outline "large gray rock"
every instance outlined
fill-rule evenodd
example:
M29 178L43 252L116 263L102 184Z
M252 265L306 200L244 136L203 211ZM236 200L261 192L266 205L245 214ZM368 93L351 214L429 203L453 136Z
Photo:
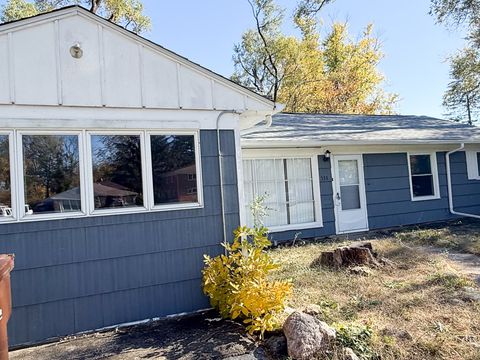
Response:
M287 341L288 355L294 359L301 360L311 359L315 355L328 350L333 340L335 340L336 334L335 330L330 327L325 323L310 315L296 311L287 318L283 326L283 330Z

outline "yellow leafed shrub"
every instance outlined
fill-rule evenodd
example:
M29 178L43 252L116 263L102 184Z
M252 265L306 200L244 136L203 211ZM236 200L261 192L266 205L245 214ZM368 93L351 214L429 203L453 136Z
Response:
M274 330L278 325L278 314L284 310L286 300L291 293L292 287L290 282L271 281L268 277L270 271L276 269L279 265L274 262L265 250L271 244L266 235L268 230L263 227L250 228L246 227L239 227L234 233L234 240L232 244L226 243L222 244L226 250L226 254L212 258L205 256L205 267L203 271L203 291L210 299L211 305L219 311L222 317L241 320L247 325L247 329L251 334L257 332L263 337L264 332Z

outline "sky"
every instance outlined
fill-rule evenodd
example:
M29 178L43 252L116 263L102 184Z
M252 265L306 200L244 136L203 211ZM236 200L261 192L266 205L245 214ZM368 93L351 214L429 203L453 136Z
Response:
M326 33L334 21L348 21L350 32L354 38L358 37L367 24L374 23L374 32L382 42L385 56L379 67L386 78L385 91L398 93L401 99L396 110L402 114L426 115L445 118L445 110L442 106L442 96L449 81L449 67L447 57L464 46L463 35L460 30L448 29L435 23L435 19L429 14L430 0L337 0L324 8L320 15L323 24L322 33ZM151 40L229 78L233 71L232 57L234 44L239 42L243 32L254 25L247 0L143 0L145 12L152 20L152 30L142 35ZM278 4L287 10L283 31L288 34L297 34L291 23L291 16L296 0L277 0Z

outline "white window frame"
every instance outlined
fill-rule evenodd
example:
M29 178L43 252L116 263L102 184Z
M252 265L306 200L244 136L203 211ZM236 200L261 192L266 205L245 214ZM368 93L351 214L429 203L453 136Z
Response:
M150 131L146 129L121 130L117 129L103 129L99 130L91 129L70 129L66 130L48 129L38 130L37 129L23 129L1 130L0 135L9 135L9 151L11 186L12 217L0 217L0 223L28 222L74 218L153 212L204 208L200 137L200 129L185 130L181 129L164 129L156 131ZM78 139L81 205L81 211L57 213L40 213L29 215L25 213L25 202L26 196L24 186L23 142L21 138L25 135L76 135ZM140 137L142 176L142 187L144 202L144 206L122 208L94 209L93 173L91 139L92 135L135 135ZM154 205L150 139L150 135L189 135L194 137L196 170L195 186L197 190L197 202L191 202Z
M278 232L292 230L299 230L323 227L323 221L320 184L318 160L318 153L313 151L299 151L301 152L291 151L286 152L279 150L274 150L270 151L263 151L259 154L254 154L254 152L247 151L246 150L242 160L255 160L296 159L310 159L312 179L315 221L314 222L294 224L278 225L268 227L270 232ZM246 204L245 195L244 193L243 204L244 208Z
M149 196L149 209L161 211L180 209L203 208L203 187L202 174L199 130L195 131L147 131L145 140L146 144L145 150L146 154L146 160L148 164L147 169L147 182L146 180ZM153 172L151 152L151 137L156 135L171 136L177 135L180 136L185 135L194 137L195 154L196 176L195 182L197 190L197 202L187 203L178 203L155 205L154 201L153 180Z
M17 156L16 163L18 164L17 169L17 182L19 187L17 193L18 204L16 212L18 215L18 220L27 221L35 221L53 219L63 219L68 218L83 217L87 215L87 193L88 193L85 182L85 167L81 165L85 164L84 151L83 152L84 147L82 131L73 131L69 130L65 131L59 130L36 130L32 131L28 130L17 131L16 142L16 152ZM57 213L49 213L28 215L25 211L26 197L24 183L23 142L23 135L40 136L67 136L76 135L78 140L79 162L80 191L81 211Z
M13 221L17 220L19 215L18 211L17 186L16 162L15 153L16 155L15 147L16 149L15 142L16 144L15 138L14 131L0 131L1 136L7 135L9 143L9 156L10 188L10 197L11 203L12 215L8 217L0 217L0 223Z
M478 164L477 157L480 152L480 151L476 150L466 150L465 153L467 169L467 174L468 180L480 180L480 170L478 166Z
M410 187L411 201L420 201L429 200L440 199L440 191L439 182L437 161L436 152L407 152L407 156L409 176L409 183ZM430 165L432 174L433 182L433 186L434 194L426 196L414 196L413 190L412 177L411 165L410 156L414 156L417 155L428 155L430 158Z
M89 214L94 215L106 215L131 213L146 212L148 209L148 196L146 182L146 168L144 131L126 130L104 130L100 131L86 131L87 147L87 164L86 168L88 169L87 180ZM141 161L142 184L143 206L136 206L121 208L115 208L95 209L94 187L93 178L92 136L98 136L96 135L103 136L101 135L108 136L109 135L114 136L118 135L131 136L139 136L140 141Z

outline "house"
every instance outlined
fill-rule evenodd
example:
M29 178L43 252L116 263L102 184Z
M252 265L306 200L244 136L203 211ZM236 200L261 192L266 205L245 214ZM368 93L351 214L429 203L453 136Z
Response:
M28 344L51 338L120 324L207 308L210 304L200 289L204 254L217 255L223 250L219 244L240 224L239 205L243 198L237 185L237 173L241 173L240 131L262 121L276 112L274 103L178 55L97 16L80 7L74 6L22 20L0 25L0 253L16 253L16 267L12 276L13 315L9 323L10 345Z
M60 336L206 308L210 306L200 287L204 253L215 256L223 251L220 245L240 223L251 223L249 204L255 195L264 195L271 214L265 221L275 242L290 239L300 232L302 237L314 237L447 219L480 213L479 131L473 127L424 117L278 114L282 107L168 50L107 21L76 5L0 26L0 253L16 253L16 267L12 275L13 315L9 323L10 345L28 344Z
M245 221L250 224L254 221L248 211L249 202L257 195L265 195L265 204L270 210L265 222L272 232L271 236L274 241L290 240L297 234L305 238L319 237L452 219L461 216L480 217L480 128L459 123L421 116L397 116L294 114L282 113L274 116L271 124L263 124L244 131L241 142L243 157L243 190L245 194L244 211Z

